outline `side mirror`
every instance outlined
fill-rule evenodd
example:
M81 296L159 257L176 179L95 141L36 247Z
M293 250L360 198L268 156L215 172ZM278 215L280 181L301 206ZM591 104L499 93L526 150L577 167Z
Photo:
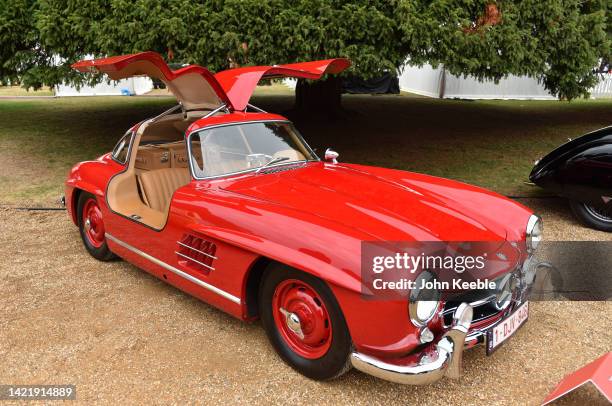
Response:
M325 152L324 159L325 161L330 162L334 164L336 164L338 163L337 158L339 157L339 153L335 151L330 148L328 148Z

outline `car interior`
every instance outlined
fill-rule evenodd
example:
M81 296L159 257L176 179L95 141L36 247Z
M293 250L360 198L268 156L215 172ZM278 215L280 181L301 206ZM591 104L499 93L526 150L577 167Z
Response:
M172 195L179 188L189 183L191 179L185 139L185 132L189 125L204 115L200 114L189 114L186 118L183 113L175 114L169 114L160 118L152 119L141 125L132 142L132 148L135 152L130 153L126 170L116 176L109 182L107 196L109 207L114 211L156 229L161 229L165 224ZM202 154L197 147L193 154Z
M207 111L168 113L149 120L142 124L134 136L129 152L129 134L119 141L112 154L113 158L127 166L126 170L112 178L107 188L107 200L110 208L115 212L158 230L163 228L166 222L172 197L175 191L191 181L189 166L190 162L185 137L186 130L195 121L205 115ZM197 133L191 137L194 172L197 178L219 176L262 167L275 162L302 162L312 158L311 151L300 141L297 133L281 125L249 124L249 131L245 131L243 126L221 126ZM220 111L213 114L225 114Z

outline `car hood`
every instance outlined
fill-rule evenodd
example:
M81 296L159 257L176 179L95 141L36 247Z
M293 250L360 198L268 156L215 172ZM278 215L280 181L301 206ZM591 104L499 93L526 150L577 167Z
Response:
M389 175L378 173L382 169L340 164L313 163L300 168L271 173L263 173L233 180L220 187L224 190L304 212L355 228L369 235L374 240L399 241L504 241L507 235L504 225L495 219L495 209L499 201L499 208L508 203L507 199L484 190L457 182L413 173L389 170ZM393 175L401 173L401 180Z

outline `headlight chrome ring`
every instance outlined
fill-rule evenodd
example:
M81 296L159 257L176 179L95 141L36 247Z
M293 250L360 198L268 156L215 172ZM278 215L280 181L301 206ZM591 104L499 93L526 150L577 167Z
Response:
M439 306L440 300L440 292L436 289L422 289L420 288L424 282L429 282L437 279L433 273L428 271L422 271L415 280L415 289L411 289L409 300L409 315L412 322L415 326L420 327L426 326L429 321L433 318Z
M541 218L533 213L529 219L526 229L526 243L527 249L529 253L533 253L537 248L543 236L543 224Z

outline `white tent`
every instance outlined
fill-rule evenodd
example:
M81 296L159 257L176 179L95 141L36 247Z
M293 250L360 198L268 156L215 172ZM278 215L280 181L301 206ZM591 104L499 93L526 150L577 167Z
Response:
M70 85L59 85L55 87L55 96L96 96L117 95L121 95L126 92L131 95L141 95L153 90L153 83L150 78L142 76L138 76L116 81L112 81L109 83L104 81L92 87L88 86L81 87L80 89Z
M434 68L430 64L419 67L406 64L401 71L399 78L400 90L431 97L442 98L485 99L525 99L552 100L556 99L535 78L515 76L511 75L496 84L492 81L479 81L473 77L458 77L445 71L443 67ZM606 74L597 86L591 90L591 98L612 97L612 75Z

